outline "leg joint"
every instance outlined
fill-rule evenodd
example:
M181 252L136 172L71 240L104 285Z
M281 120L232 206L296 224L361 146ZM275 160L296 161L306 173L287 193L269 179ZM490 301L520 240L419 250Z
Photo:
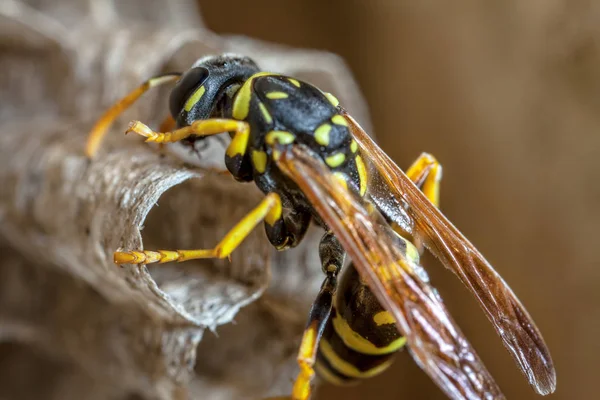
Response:
M338 240L333 234L332 232L327 232L322 238L319 247L319 251L323 272L329 276L336 277L342 267L345 259L345 252Z

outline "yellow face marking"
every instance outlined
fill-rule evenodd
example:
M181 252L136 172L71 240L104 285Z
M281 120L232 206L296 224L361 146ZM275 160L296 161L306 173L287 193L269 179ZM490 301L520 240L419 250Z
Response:
M317 128L314 133L316 142L321 145L324 146L328 146L329 142L329 135L332 128L331 124L325 123L324 123Z
M352 153L356 153L358 149L358 145L356 141L353 139L350 145L350 150L351 148Z
M206 90L204 86L202 86L199 88L189 97L184 106L184 111L189 112L192 108L201 98L204 94Z
M377 326L392 324L395 324L395 320L391 314L387 311L381 311L374 315L373 319Z
M243 155L246 151L250 132L249 131L243 131L237 132L231 141L226 151L226 155L231 158L235 157L237 155Z
M266 94L266 97L269 99L275 100L276 99L283 99L288 98L288 94L284 92L278 91L274 91Z
M252 162L257 172L261 174L265 172L266 169L267 155L266 153L262 151L258 151L254 150L252 153Z
M337 153L333 155L325 158L325 161L328 166L332 168L335 168L343 164L346 158L345 154L343 153Z
M347 121L343 116L338 114L331 118L332 122L335 124L345 126L347 127L348 126L348 122Z
M384 347L379 348L356 332L348 325L347 321L343 319L337 314L333 320L333 325L335 330L343 341L345 345L351 349L364 354L371 355L381 355L393 353L405 345L406 341L406 337L400 337Z
M249 112L250 103L252 95L252 91L253 81L257 78L263 76L275 76L279 74L267 72L260 72L251 76L241 87L235 97L233 105L233 110L232 114L234 119L240 120L244 120L247 116Z
M289 82L296 86L296 87L300 87L300 82L298 80L291 78L287 78Z
M266 122L270 125L273 121L271 116L265 105L261 102L259 104L259 108L262 114L265 121Z
M361 156L357 155L355 158L356 165L359 177L360 196L364 196L366 192L368 185L368 179L367 170L365 166L364 162Z
M273 145L277 143L285 145L293 143L296 137L291 133L286 131L270 131L265 138L266 144Z
M389 360L367 371L362 371L337 355L327 340L323 338L320 343L320 350L324 356L334 369L346 376L356 378L367 378L372 377L380 373L389 367L393 360Z
M334 107L336 107L339 105L339 101L335 96L330 93L326 92L324 92L325 97L327 98Z

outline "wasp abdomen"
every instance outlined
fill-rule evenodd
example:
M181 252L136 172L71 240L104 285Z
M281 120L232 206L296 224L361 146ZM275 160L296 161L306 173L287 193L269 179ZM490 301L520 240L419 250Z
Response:
M335 305L332 315L325 330L320 344L316 369L323 378L335 384L346 384L361 379L372 377L384 371L392 362L392 357L405 343L405 338L397 331L394 320L390 313L383 308L369 288L362 280L354 267L350 265L344 272L337 289Z

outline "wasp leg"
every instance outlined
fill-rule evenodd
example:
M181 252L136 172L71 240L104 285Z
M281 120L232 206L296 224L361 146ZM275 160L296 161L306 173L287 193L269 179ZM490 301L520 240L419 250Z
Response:
M181 73L169 73L150 78L117 102L105 112L103 116L99 119L92 129L88 137L85 151L86 155L90 158L94 157L109 127L118 116L128 108L147 91L151 88L175 81L180 78Z
M430 154L426 153L422 153L414 163L407 170L406 174L425 195L432 204L437 208L439 207L440 184L442 176L442 165ZM422 241L418 236L411 239L409 235L398 232L403 236L412 241L416 247L419 254L422 254L424 250L424 245Z
M281 216L275 220L273 224L265 223L265 231L270 242L277 250L283 250L297 246L305 235L311 220L311 213L303 210L299 211L293 210L288 216Z
M172 116L168 115L160 124L158 129L162 132L174 130L176 127L176 122ZM165 144L163 143L159 143L158 148L161 153L165 150L164 149Z
M315 374L314 367L321 337L330 316L334 296L337 284L337 276L343 265L345 257L345 253L340 243L331 232L327 232L320 241L319 252L323 270L326 276L319 293L311 309L307 325L303 335L297 359L300 370L293 387L292 400L306 400L310 398L311 390L311 382Z
M226 150L225 159L225 164L228 169L236 180L243 182L250 182L253 178L253 168L248 156L248 144L250 133L249 127L247 130L236 132Z
M427 153L422 153L419 157L409 168L406 173L407 175L432 203L435 207L439 208L439 201L440 183L442 176L442 166L433 156Z
M192 136L202 137L214 135L226 132L236 132L236 137L239 133L243 136L249 136L249 127L246 122L230 119L221 119L215 118L213 119L199 120L187 126L168 132L158 132L154 131L140 121L132 121L126 133L132 132L145 137L147 142L162 143L170 143L177 142Z
M176 122L173 117L170 115L163 120L159 126L160 132L166 132L174 130L176 127ZM208 168L202 168L216 174L223 175L230 175L230 172L226 169L214 167ZM159 143L158 146L160 152L164 150L165 143ZM193 151L200 155L198 151L192 146Z
M146 264L158 262L163 263L171 261L183 261L195 259L214 258L227 258L262 220L271 223L277 219L281 213L282 206L279 195L275 193L269 193L261 202L258 206L249 213L229 231L219 243L213 249L181 250L162 250L154 251L140 250L124 252L114 252L114 260L115 264Z

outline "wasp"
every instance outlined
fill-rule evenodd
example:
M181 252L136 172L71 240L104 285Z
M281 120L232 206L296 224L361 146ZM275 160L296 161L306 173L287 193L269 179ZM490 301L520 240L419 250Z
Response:
M293 247L301 242L311 221L325 230L318 250L325 279L312 306L298 352L299 373L291 390L293 400L307 400L311 394L311 383L316 372L330 382L341 384L370 377L383 371L391 362L391 356L406 345L412 357L450 399L503 399L504 395L454 321L421 265L420 256L426 248L451 270L477 299L504 344L535 391L543 395L554 392L557 380L550 353L536 325L511 289L474 246L464 237L438 209L442 167L432 155L422 154L405 174L379 147L339 103L335 96L298 79L262 70L248 57L229 54L201 58L185 73L168 73L149 79L111 107L92 129L85 152L93 158L108 128L118 115L151 88L174 81L169 100L172 127L156 131L139 121L133 121L127 130L145 137L148 142L163 143L183 142L189 144L226 132L232 137L223 160L229 173L239 182L253 182L265 195L264 199L227 233L213 249L115 251L115 264L143 264L206 258L227 258L261 221L269 241L278 251ZM345 263L346 254L352 262Z

